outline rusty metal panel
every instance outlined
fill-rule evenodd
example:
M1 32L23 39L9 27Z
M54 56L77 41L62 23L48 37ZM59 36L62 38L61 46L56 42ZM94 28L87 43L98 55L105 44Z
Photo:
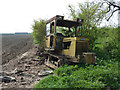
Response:
M80 18L73 19L73 21L76 21L76 22L82 23L84 21L84 19L80 19ZM81 20L81 21L80 21ZM80 22L79 21L80 21Z
M74 21L66 20L57 20L57 26L68 27L73 27L74 25L74 27L79 25L80 23Z
M57 15L55 16L50 19L46 21L46 25L47 24L51 22L57 18L60 17L62 17L62 21L64 17L65 16Z
M96 64L96 62L95 53L87 52L85 53L83 53L85 61L87 64Z

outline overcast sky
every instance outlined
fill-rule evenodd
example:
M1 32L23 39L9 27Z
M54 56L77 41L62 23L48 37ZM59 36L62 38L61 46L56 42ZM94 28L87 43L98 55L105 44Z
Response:
M1 0L0 3L0 33L6 33L23 32L32 32L31 25L32 25L34 20L37 20L41 18L44 19L48 19L56 15L65 15L65 18L68 18L68 5L71 4L75 6L79 5L78 4L78 2L90 1L92 0Z

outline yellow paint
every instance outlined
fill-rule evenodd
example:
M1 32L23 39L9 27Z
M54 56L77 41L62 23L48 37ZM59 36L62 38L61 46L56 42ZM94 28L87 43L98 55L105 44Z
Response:
M67 56L74 57L75 58L76 56L76 60L80 54L81 56L83 54L84 55L84 59L87 64L93 64L91 63L95 64L96 62L95 54L93 53L88 53L87 51L83 53L82 51L79 51L86 48L87 49L89 45L88 46L89 40L88 38L83 38L86 40L82 41L81 42L81 38L84 39L81 37L67 37L69 38L65 38L63 39L63 43L67 42L71 42L69 48L67 49L63 49L61 52L61 54L63 54ZM50 36L46 37L46 47L49 48L50 46ZM82 54L78 53L75 52L82 52ZM78 55L77 57L76 55L77 53ZM80 43L80 47L79 45ZM54 42L55 44L55 41ZM85 48L82 48L83 47Z
M83 37L67 37L69 38L65 38L64 37L63 42L70 42L71 40L71 43L69 49L64 49L62 50L62 54L67 55L73 57L75 57L76 51L76 42L89 42L89 39L88 38L84 38L85 40L86 41L81 41L81 38ZM86 48L88 48L87 46Z
M49 48L50 46L50 36L46 37L46 47Z
M88 64L95 64L96 62L95 53L91 53L87 52L88 53L83 53L85 58L85 62Z
M64 49L62 50L62 54L74 57L75 55L75 44L76 40L75 42L75 37L68 37L70 38L65 38L64 37L63 42L70 42L71 40L71 43L69 47L69 49Z

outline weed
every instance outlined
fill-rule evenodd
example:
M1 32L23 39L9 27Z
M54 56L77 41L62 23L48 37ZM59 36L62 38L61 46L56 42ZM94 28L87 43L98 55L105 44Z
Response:
M36 87L34 88L103 88L107 86L109 86L113 88L118 88L119 86L118 80L119 82L120 80L118 73L118 62L111 61L107 62L107 61L103 63L102 59L100 62L99 60L99 64L95 65L85 65L84 67L79 65L71 66L73 65L67 66L69 65L64 65L62 68L62 66L55 70L55 72L57 76L49 76L42 80L34 86Z

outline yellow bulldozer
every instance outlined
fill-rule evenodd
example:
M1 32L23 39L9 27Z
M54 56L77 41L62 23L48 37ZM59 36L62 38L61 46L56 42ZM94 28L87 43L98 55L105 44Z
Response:
M91 64L95 64L96 62L95 53L89 52L88 53L89 43L89 39L84 37L82 37L82 27L83 19L79 19L79 18L72 20L64 20L64 16L58 15L57 15L52 18L46 21L46 45L45 52L44 52L41 54L45 56L45 61L44 63L48 66L55 69L56 68L66 63L70 64L74 63L75 65L76 63L79 64L82 62L83 63ZM65 31L67 30L68 31L66 35L64 32L60 32L60 28L61 29ZM71 30L74 30L72 33Z

